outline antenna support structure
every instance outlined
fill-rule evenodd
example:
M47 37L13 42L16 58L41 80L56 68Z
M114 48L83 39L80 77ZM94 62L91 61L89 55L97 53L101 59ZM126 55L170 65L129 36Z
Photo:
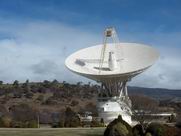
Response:
M131 114L132 116L131 107L132 105L128 95L127 86L128 79L123 80L118 78L108 78L103 80L102 80L100 89L97 101L97 107L99 111L99 115L105 119L106 119L105 122L107 123L111 121L107 116L109 116L104 113L109 112L112 114L116 114L114 116L122 115L122 118L130 124L131 124ZM104 61L107 61L105 60L106 50L107 46L109 46L109 42L111 41L114 51L111 51L107 53L109 54L108 61L108 66L110 71L113 71L118 68L119 62L118 57L118 53L122 53L122 51L120 52L118 52L119 43L119 39L117 35L116 31L114 27L109 27L105 29L104 33L103 44L102 46L100 59L99 66L99 74L101 74ZM111 107L114 106L116 111L111 113ZM121 112L116 112L119 111L120 111L120 109L124 111L123 113L127 112L126 113L125 115L121 114ZM123 56L122 56L123 58L125 57ZM116 108L117 106L117 110Z

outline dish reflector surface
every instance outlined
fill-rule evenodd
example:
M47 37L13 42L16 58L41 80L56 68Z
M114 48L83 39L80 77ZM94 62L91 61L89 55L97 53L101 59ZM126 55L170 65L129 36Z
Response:
M65 64L70 70L76 73L95 80L102 80L110 78L119 78L119 79L123 78L123 80L128 79L142 72L149 67L158 59L159 55L159 53L153 48L149 46L141 44L133 43L119 43L117 47L115 49L115 44L107 44L106 50L105 52L105 56L101 70L99 66L100 64L100 58L101 50L103 45L98 45L90 47L80 50L76 52L71 55L66 59ZM113 70L109 68L109 57L112 52L116 54L116 69Z

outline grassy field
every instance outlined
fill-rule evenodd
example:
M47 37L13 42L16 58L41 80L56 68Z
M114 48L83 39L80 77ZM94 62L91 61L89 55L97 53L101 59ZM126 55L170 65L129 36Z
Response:
M11 128L0 128L0 136L103 136L103 131L104 133L105 128L48 128L32 129L27 129Z

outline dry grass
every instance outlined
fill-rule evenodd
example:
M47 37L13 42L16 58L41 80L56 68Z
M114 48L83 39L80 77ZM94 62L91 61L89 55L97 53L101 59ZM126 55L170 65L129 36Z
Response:
M50 128L30 129L32 128L28 129L11 128L0 128L0 136L103 136L103 131L104 133L105 128Z

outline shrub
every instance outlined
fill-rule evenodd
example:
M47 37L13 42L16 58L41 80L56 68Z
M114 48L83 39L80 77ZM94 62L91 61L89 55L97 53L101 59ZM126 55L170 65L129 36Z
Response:
M14 121L15 121L24 122L22 123L29 121L38 119L37 118L37 116L36 111L33 107L28 105L29 104L23 103L21 104L12 106L11 109L11 114Z
M150 133L155 136L165 136L165 130L164 125L157 123L151 123L148 127L146 131L148 133Z
M120 122L119 122L113 126L112 131L115 131L112 133L115 133L115 135L119 135L127 136L129 132L125 125L124 125ZM116 133L117 133L118 134L116 134Z
M13 119L12 126L14 128L27 128L27 122L15 121Z
M51 124L52 129L53 128L57 128L61 126L58 125L60 124L55 122Z
M179 136L180 134L179 130L175 127L166 125L167 124L152 123L151 123L146 130L146 134L149 133L153 136Z
M181 122L176 122L176 127L177 127L181 129Z
M24 121L26 122L20 121L15 121L15 119L12 123L12 127L15 128L38 128L38 124L36 120Z
M91 127L104 127L104 123L100 121L96 120L92 120L91 125Z
M144 134L143 128L142 125L138 124L137 125L133 127L133 135L136 136L143 136Z
M37 98L38 101L43 102L44 100L44 95L39 95Z
M31 98L35 95L34 94L30 92L26 92L28 93L25 93L25 97L29 99L33 99Z
M80 119L77 117L73 117L70 122L70 127L77 127L81 126L80 123Z
M80 119L79 118L74 116L75 117L70 117L68 118L66 117L64 124L65 127L77 127L81 126Z
M64 123L65 123L64 119L61 119L59 123L59 127L62 127L60 128L64 127Z
M147 132L145 136L152 136L152 134L148 132L148 134Z
M65 119L64 126L67 127L76 127L81 126L80 119L73 110L69 107L67 107L65 113Z
M37 121L33 120L32 120L28 122L28 128L38 128L38 124Z
M107 127L104 133L104 136L132 136L132 129L130 125L126 122L124 120L123 121L121 116L120 115L119 117L111 122Z
M8 128L11 127L12 119L10 117L6 116L2 116L0 119L0 127L4 127Z
M43 103L43 104L48 105L57 105L58 103L57 99L56 101L52 96L50 97L44 102Z
M74 99L71 103L71 107L72 105L73 107L79 104L79 102L75 100Z
M180 133L177 128L172 126L164 125L165 133L165 135L163 136L179 136L180 134Z

